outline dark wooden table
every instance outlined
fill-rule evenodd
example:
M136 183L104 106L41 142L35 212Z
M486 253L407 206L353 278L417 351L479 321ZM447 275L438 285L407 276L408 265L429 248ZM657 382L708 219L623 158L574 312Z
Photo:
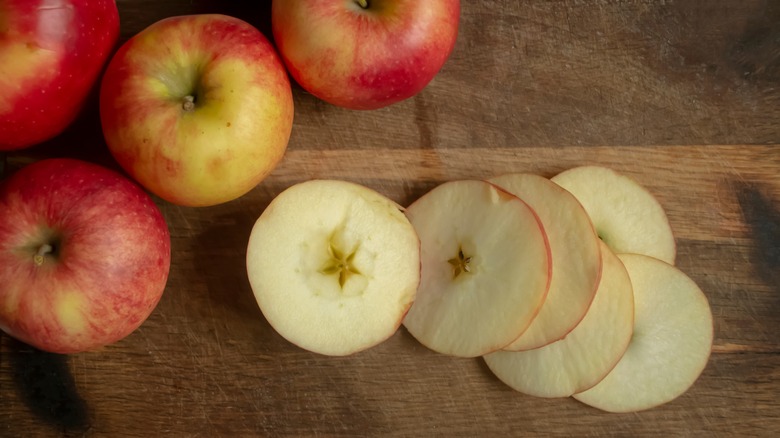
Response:
M0 334L0 436L188 436L358 435L363 436L662 435L776 436L780 431L780 139L780 2L773 0L502 0L463 2L460 33L454 53L438 77L417 98L374 112L350 112L322 103L297 87L294 91L296 110L293 133L285 159L270 177L247 196L213 208L182 208L157 200L169 224L173 243L172 271L164 297L148 321L129 338L96 352L64 356L41 353ZM606 414L569 399L542 400L514 392L493 377L480 359L453 359L426 350L402 328L385 344L348 358L327 358L298 349L277 335L262 317L248 284L244 264L246 242L253 223L274 196L292 184L312 178L345 179L367 185L406 205L442 181L463 178L483 178L510 171L534 172L546 176L583 163L610 166L646 184L667 210L679 246L678 265L705 290L715 317L714 352L703 375L687 393L671 403L639 414ZM270 1L204 0L119 0L123 41L158 19L179 14L217 12L243 17L270 36ZM66 133L46 144L6 156L11 169L46 156L71 156L112 165L102 138L94 97L82 116Z

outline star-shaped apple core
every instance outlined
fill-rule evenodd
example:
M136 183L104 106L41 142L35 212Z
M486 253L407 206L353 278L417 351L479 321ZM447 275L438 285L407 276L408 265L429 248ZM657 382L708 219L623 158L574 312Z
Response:
M329 259L320 270L320 272L326 275L338 275L339 286L343 287L352 275L362 275L360 271L354 266L353 261L356 254L356 249L352 251L348 252L341 251L331 242L328 246Z
M453 268L453 279L457 278L463 273L471 273L470 263L473 257L469 256L465 256L462 248L459 248L458 253L456 256L448 260L448 262Z

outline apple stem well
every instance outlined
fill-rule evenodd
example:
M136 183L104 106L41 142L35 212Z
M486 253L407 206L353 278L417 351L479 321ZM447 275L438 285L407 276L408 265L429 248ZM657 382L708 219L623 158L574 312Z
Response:
M195 96L191 95L186 95L183 99L182 107L184 111L189 112L194 110L195 106Z
M369 0L355 0L355 1L360 7L364 9L368 9L370 5L369 2Z
M49 244L42 244L38 249L36 253L33 258L34 262L37 266L42 266L45 260L45 256L54 252L54 247Z

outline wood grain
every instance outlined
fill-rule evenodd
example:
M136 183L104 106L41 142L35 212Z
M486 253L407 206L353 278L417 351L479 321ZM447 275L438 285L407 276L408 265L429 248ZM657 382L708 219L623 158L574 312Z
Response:
M171 229L174 258L169 283L159 307L138 331L119 343L96 352L65 356L42 353L0 334L0 436L144 436L570 436L574 435L669 436L777 436L780 430L780 238L780 3L772 0L530 0L463 3L459 38L454 54L437 78L417 97L385 109L368 112L346 111L321 102L295 87L296 119L287 155L270 177L247 196L217 207L192 209L157 201ZM516 393L494 378L481 360L453 359L426 350L403 329L379 347L345 358L326 358L295 348L273 331L257 308L244 271L245 246L253 223L273 197L292 184L312 178L338 178L365 184L406 206L442 181L486 177L509 172L532 172L547 176L584 163L609 166L634 178L653 192L667 211L678 245L678 266L702 286L716 318L713 354L704 374L687 393L667 405L631 415L606 414L569 399L543 400ZM240 2L205 0L119 0L123 41L158 19L173 15L220 12L245 18L270 36L270 1ZM6 156L8 173L44 156L72 156L116 167L104 145L94 96L72 128L48 143Z

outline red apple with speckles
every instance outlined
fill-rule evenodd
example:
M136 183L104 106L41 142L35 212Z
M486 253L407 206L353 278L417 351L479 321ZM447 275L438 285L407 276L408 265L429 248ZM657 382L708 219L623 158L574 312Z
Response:
M293 78L306 90L325 101L344 108L367 110L388 106L416 95L438 74L454 48L459 24L460 0L297 0L293 1L274 1L272 5L272 29L276 44Z
M56 353L72 353L97 349L126 337L144 322L156 306L166 285L170 264L170 239L166 222L154 202L142 189L125 177L101 166L74 159L48 159L25 166L0 184L0 328L9 335L40 349Z
M111 60L103 78L100 95L100 111L104 136L111 152L121 166L144 187L171 203L189 206L210 206L230 201L250 191L270 173L283 157L291 133L294 110L289 77L274 47L261 32L248 23L237 18L214 14L172 17L156 22L125 43Z
M0 0L0 150L15 150L38 144L61 133L78 115L112 50L119 36L119 18L115 0Z

